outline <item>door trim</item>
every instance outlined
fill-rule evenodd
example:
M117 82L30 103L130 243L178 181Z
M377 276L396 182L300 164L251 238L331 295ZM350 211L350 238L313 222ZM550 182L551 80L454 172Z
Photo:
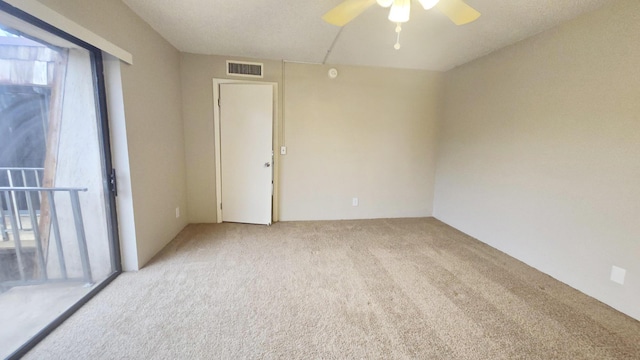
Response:
M278 151L280 142L279 135L278 106L279 102L278 86L278 82L270 82L243 80L238 80L213 78L214 128L215 169L216 205L216 223L222 223L222 214L221 201L222 197L221 178L221 145L220 122L220 107L218 101L220 94L220 84L238 83L251 84L272 85L273 89L272 141L273 161L273 187L272 210L272 223L279 222L279 174L280 152Z

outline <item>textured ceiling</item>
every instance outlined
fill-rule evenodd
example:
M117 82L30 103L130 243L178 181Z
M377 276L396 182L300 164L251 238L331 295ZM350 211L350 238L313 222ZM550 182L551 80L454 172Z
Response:
M483 14L476 22L457 27L436 9L425 11L416 0L412 1L411 21L403 25L400 41L402 46L400 50L395 50L395 25L386 19L389 10L375 5L342 29L325 23L320 19L323 14L341 2L339 0L122 0L134 11L180 51L201 54L210 54L305 62L322 63L335 40L335 44L325 63L421 69L445 71L503 47L538 33L615 0L465 0Z

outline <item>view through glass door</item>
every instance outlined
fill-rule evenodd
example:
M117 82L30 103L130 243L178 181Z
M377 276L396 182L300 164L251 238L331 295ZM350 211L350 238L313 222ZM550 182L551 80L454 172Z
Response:
M115 237L114 199L108 178L111 167L101 66L101 52L1 3L0 12L0 358L16 355L30 346L35 339L43 336L58 322L120 271L118 246Z

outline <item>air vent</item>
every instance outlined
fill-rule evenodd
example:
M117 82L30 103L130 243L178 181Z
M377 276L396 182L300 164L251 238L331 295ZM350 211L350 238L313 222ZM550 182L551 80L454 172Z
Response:
M263 78L263 63L257 63L234 61L227 61L227 75L239 76L257 78Z

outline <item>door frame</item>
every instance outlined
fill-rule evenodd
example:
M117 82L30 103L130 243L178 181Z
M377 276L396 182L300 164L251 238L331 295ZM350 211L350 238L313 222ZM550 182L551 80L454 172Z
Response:
M222 197L221 176L221 145L220 122L220 108L219 104L220 90L220 84L239 84L272 85L273 89L272 140L273 162L273 170L272 176L273 186L271 220L274 223L279 221L279 174L280 152L276 150L279 149L279 124L278 117L279 111L278 82L270 82L213 78L214 128L215 175L216 199L216 223L222 223L222 214L221 201Z

